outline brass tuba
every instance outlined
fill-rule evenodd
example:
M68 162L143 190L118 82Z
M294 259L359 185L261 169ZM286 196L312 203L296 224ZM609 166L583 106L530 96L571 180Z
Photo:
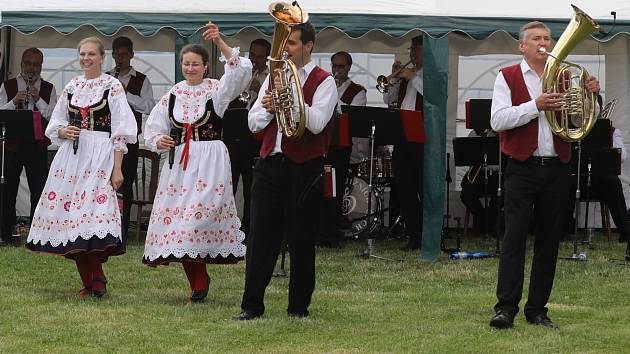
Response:
M562 93L563 103L562 109L558 111L545 111L546 117L552 132L563 140L571 142L581 140L591 131L597 118L595 113L596 97L595 93L588 93L584 87L584 81L589 75L586 69L578 65L564 60L580 41L594 31L599 30L599 26L591 17L572 4L574 12L573 17L550 54L545 67L542 79L542 92L553 92ZM545 52L544 47L538 51Z
M278 1L270 4L268 8L269 12L276 20L269 60L271 93L278 129L288 138L300 138L304 132L307 122L305 112L305 107L302 89L297 67L288 57L288 53L284 50L285 44L294 26L308 21L308 14L298 6ZM294 93L297 99L295 103Z

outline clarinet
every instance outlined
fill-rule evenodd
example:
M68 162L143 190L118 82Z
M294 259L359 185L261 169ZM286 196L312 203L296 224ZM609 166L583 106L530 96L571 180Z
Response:
M174 146L169 149L169 169L172 169L172 167L174 163L175 150L175 146ZM173 127L174 128L171 128L169 136L176 142L177 141L178 133L178 129Z
M27 73L26 78L26 96L23 105L25 110L27 110L29 109L30 101L29 87L30 87L33 81L33 74L31 73Z
M114 71L113 76L114 78L118 78L120 73L121 66L120 65L116 65Z

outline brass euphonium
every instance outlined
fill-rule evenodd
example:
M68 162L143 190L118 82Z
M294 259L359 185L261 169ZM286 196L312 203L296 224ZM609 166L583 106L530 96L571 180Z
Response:
M599 30L599 25L589 16L572 4L574 12L573 17L557 42L547 61L542 78L542 86L543 92L561 93L563 100L562 110L556 111L546 111L545 113L552 132L563 140L571 142L581 140L591 131L597 118L595 112L596 94L587 92L584 86L584 81L590 76L586 69L578 65L564 60L580 41L593 32ZM539 52L546 52L544 48L540 48Z
M303 23L308 22L308 14L299 7L283 2L272 2L267 9L276 20L269 60L271 93L278 128L286 138L298 138L303 135L306 125L305 107L302 88L296 65L288 58L288 54L284 48L293 26ZM295 102L294 95L296 96L297 102Z

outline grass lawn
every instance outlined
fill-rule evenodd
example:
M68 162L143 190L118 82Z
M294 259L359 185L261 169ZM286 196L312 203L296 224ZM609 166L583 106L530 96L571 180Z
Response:
M493 330L488 326L495 300L497 259L450 261L445 254L434 264L419 262L416 253L400 251L400 241L376 241L375 253L405 261L395 262L357 258L363 244L349 241L342 250L317 249L317 284L308 319L290 319L286 315L288 278L273 278L267 290L265 314L262 319L246 322L235 322L229 318L239 312L244 280L244 264L208 267L212 282L209 295L204 304L187 305L187 281L179 264L151 269L141 264L142 246L132 245L125 256L111 258L104 268L109 280L107 296L101 300L79 298L80 281L73 263L60 257L34 253L22 248L0 247L0 353L149 353L238 352L311 353L322 352L345 353L404 353L630 353L630 266L618 265L609 259L623 256L625 245L604 241L598 236L595 250L589 251L589 261L581 263L559 260L554 289L549 304L549 315L560 327L559 331L528 325L520 311L512 330ZM492 242L476 242L474 248L492 250ZM571 254L571 244L562 243L560 255ZM527 289L531 254L530 250L525 285ZM471 249L471 241L464 241L464 247Z

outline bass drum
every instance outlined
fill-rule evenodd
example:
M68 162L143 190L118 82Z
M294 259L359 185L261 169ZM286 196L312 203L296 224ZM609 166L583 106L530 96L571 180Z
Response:
M360 177L351 177L346 185L342 203L342 215L347 219L349 229L344 230L345 236L356 238L361 232L368 231L372 231L378 224L378 214L382 209L382 201L380 197L378 189L373 189L371 200L371 208L373 216L373 221L371 224L370 230L366 230L368 223L367 217L369 192L368 183Z

